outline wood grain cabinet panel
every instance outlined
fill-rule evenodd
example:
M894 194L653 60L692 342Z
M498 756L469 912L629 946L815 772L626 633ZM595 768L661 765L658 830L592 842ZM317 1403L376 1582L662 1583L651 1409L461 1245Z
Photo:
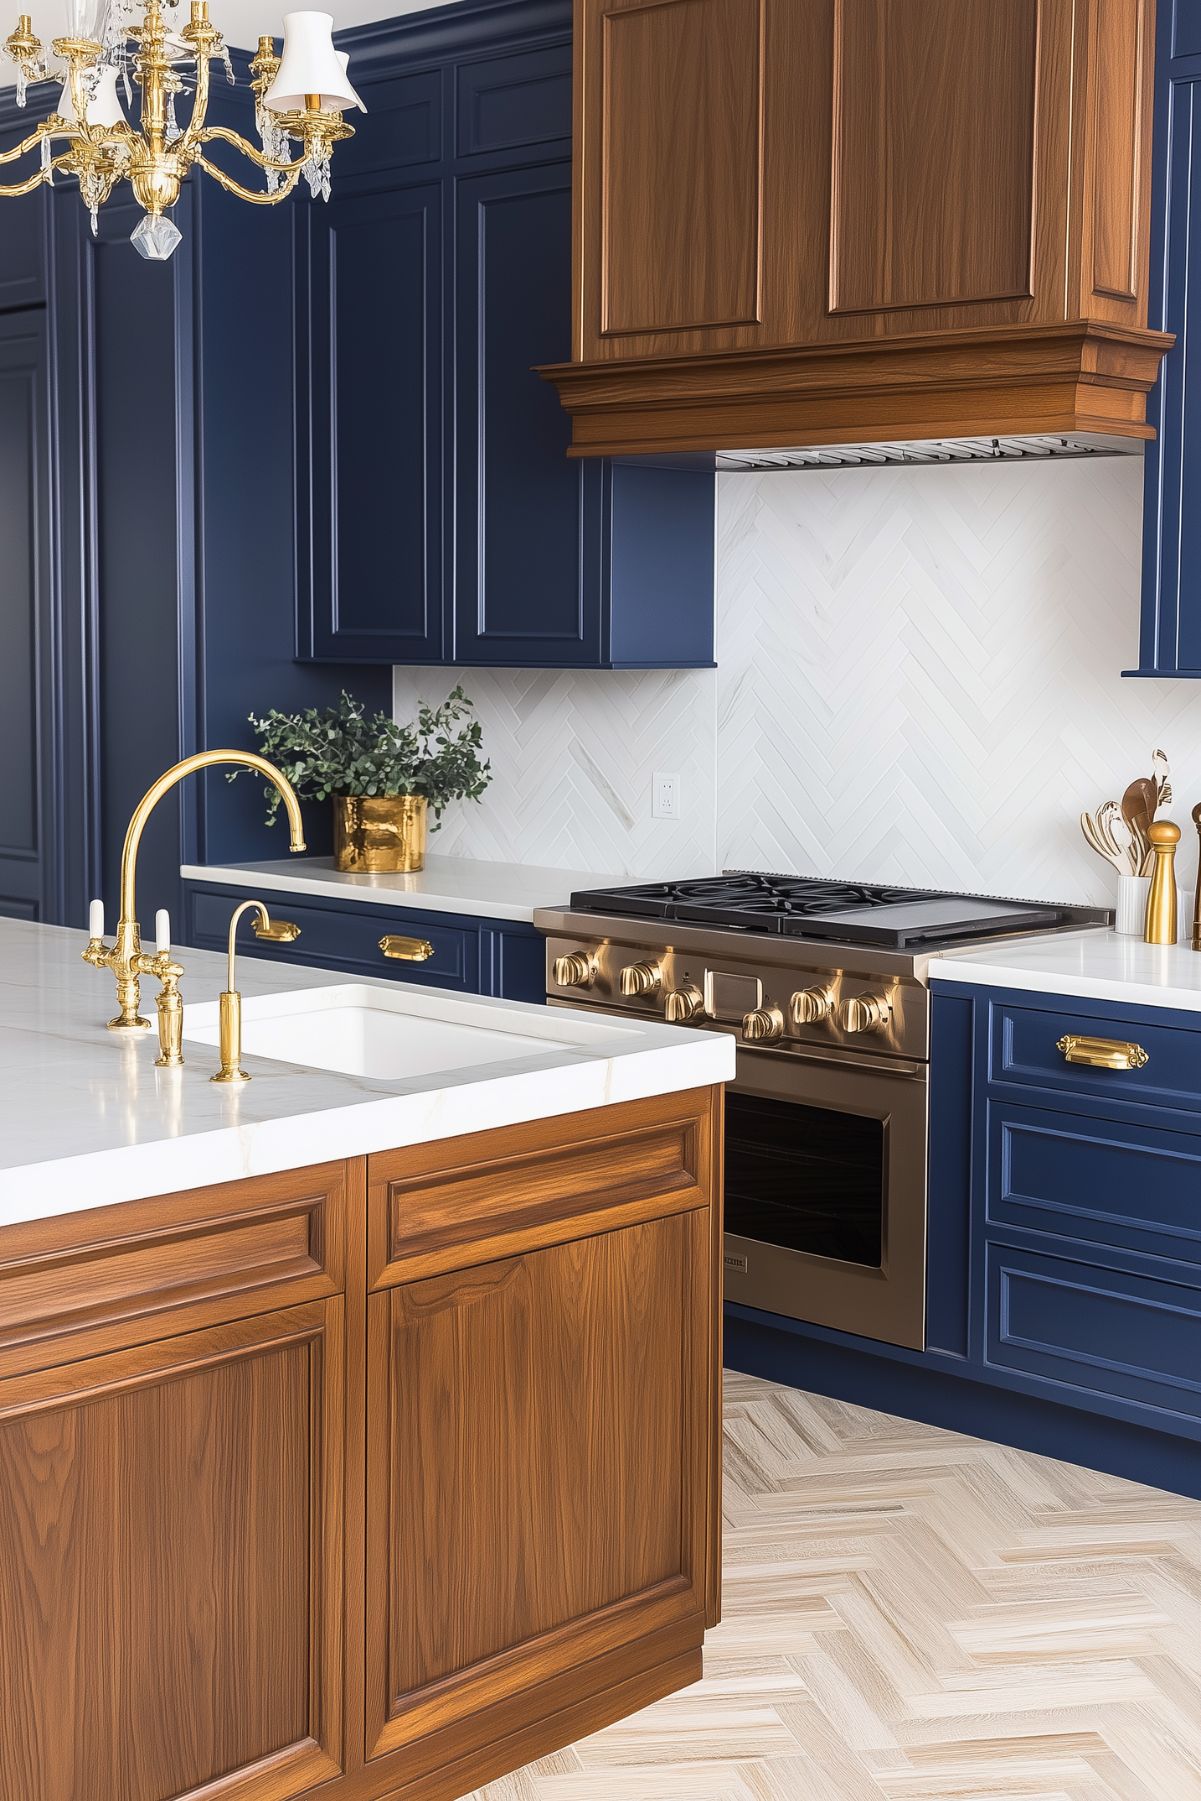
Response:
M1031 292L1037 102L1039 0L993 0L967 17L961 0L856 0L838 0L834 47L834 134L830 236L832 312L864 312L1026 298Z
M758 320L761 202L763 0L613 0L601 15L602 248L603 330L606 334L655 333L753 323Z
M471 1717L654 1631L693 1618L699 1634L705 1598L708 1362L708 1217L698 1209L405 1285L372 1298L369 1322L368 1407L382 1427L368 1444L367 1742L374 1757Z
M0 1794L33 1801L284 1801L337 1774L341 1766L341 1588L342 1303L339 1298L0 1383Z

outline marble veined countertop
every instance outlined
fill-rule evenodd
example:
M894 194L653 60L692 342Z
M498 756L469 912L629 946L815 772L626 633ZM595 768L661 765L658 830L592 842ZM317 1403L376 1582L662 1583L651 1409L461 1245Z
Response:
M116 1009L114 977L82 963L85 932L0 919L0 1225L187 1189L725 1081L733 1077L735 1051L730 1037L648 1022L620 1020L388 982L354 983L398 994L414 1034L450 1025L479 1031L478 1064L389 1080L347 1075L245 1055L251 1082L226 1088L209 1082L218 1060L214 1045L188 1040L189 1020L211 1019L226 976L224 956L184 947L185 1068L157 1070L158 1033L114 1034L104 1024ZM238 985L247 1003L247 1032L255 998L350 985L345 974L275 964L263 957L240 956ZM154 1018L155 980L144 980L142 1013ZM280 1004L264 999L260 1013Z
M1201 955L1184 945L1154 946L1110 930L1094 930L1063 935L1039 934L997 945L965 949L932 959L928 971L931 980L949 980L1100 1000L1201 1012Z
M183 865L180 872L184 878L267 891L296 893L328 899L529 922L537 908L565 905L573 891L628 883L628 877L429 854L423 871L416 874L349 874L336 870L331 857L288 857L278 860L226 865Z

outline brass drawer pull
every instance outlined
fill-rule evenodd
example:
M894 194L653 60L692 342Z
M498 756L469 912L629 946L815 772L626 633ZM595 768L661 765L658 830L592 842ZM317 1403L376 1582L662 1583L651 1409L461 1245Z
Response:
M1100 1069L1125 1070L1142 1069L1149 1061L1149 1054L1141 1045L1132 1042L1066 1034L1057 1041L1057 1047L1067 1062Z
M390 959L414 962L425 962L434 956L434 946L430 941L420 938L402 935L386 935L379 940L379 948L385 957Z
M265 926L261 919L256 919L251 927L259 940L281 943L293 943L301 934L301 928L296 922L279 918L274 918Z

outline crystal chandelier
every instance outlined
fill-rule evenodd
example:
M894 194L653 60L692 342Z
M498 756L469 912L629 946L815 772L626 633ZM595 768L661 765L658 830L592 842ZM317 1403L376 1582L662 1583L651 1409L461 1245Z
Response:
M22 196L59 175L75 176L95 233L100 209L120 181L128 180L145 214L131 236L140 254L151 260L167 260L182 238L170 215L189 169L202 169L231 194L256 204L275 204L287 198L303 174L314 197L330 198L330 157L334 144L354 134L341 115L350 108L366 109L347 78L347 55L334 50L331 15L319 11L286 14L282 58L270 36L261 37L250 70L260 148L226 126L207 123L212 63L219 63L229 83L235 79L229 50L209 19L208 0L190 0L190 22L180 25L177 0L69 0L69 34L52 42L53 70L26 14L3 46L17 70L17 101L23 108L30 84L52 80L62 85L55 109L23 142L0 154L0 164L36 155L38 165L22 180L0 188L0 196ZM231 144L263 172L263 187L248 189L209 157L215 143ZM192 97L186 125L176 117L180 96ZM138 89L138 125L130 123Z

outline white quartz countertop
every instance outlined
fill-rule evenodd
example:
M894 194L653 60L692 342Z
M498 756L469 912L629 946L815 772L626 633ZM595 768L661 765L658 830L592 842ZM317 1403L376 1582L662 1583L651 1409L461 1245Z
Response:
M1040 934L998 945L968 949L931 959L928 972L931 980L950 980L1139 1005L1201 1012L1201 956L1184 945L1156 946L1105 929L1063 935Z
M622 883L627 877L437 855L428 855L425 870L416 874L355 875L336 870L332 858L297 857L224 866L183 865L180 872L185 879L209 881L257 890L290 892L328 899L529 922L537 908L565 905L573 891Z
M218 1055L211 1045L188 1041L188 1019L211 1015L225 980L225 958L213 953L184 948L185 1068L157 1070L157 1033L113 1034L104 1025L115 1009L114 978L81 962L84 932L0 919L0 1225L253 1176L724 1081L734 1077L734 1043L725 1035L456 994L385 981L359 985L388 990L415 1034L448 1025L480 1032L478 1064L386 1081L243 1056L251 1082L229 1088L210 1083ZM348 985L345 975L240 956L238 984L252 1016L255 997ZM156 982L143 983L143 1012L153 1017Z

